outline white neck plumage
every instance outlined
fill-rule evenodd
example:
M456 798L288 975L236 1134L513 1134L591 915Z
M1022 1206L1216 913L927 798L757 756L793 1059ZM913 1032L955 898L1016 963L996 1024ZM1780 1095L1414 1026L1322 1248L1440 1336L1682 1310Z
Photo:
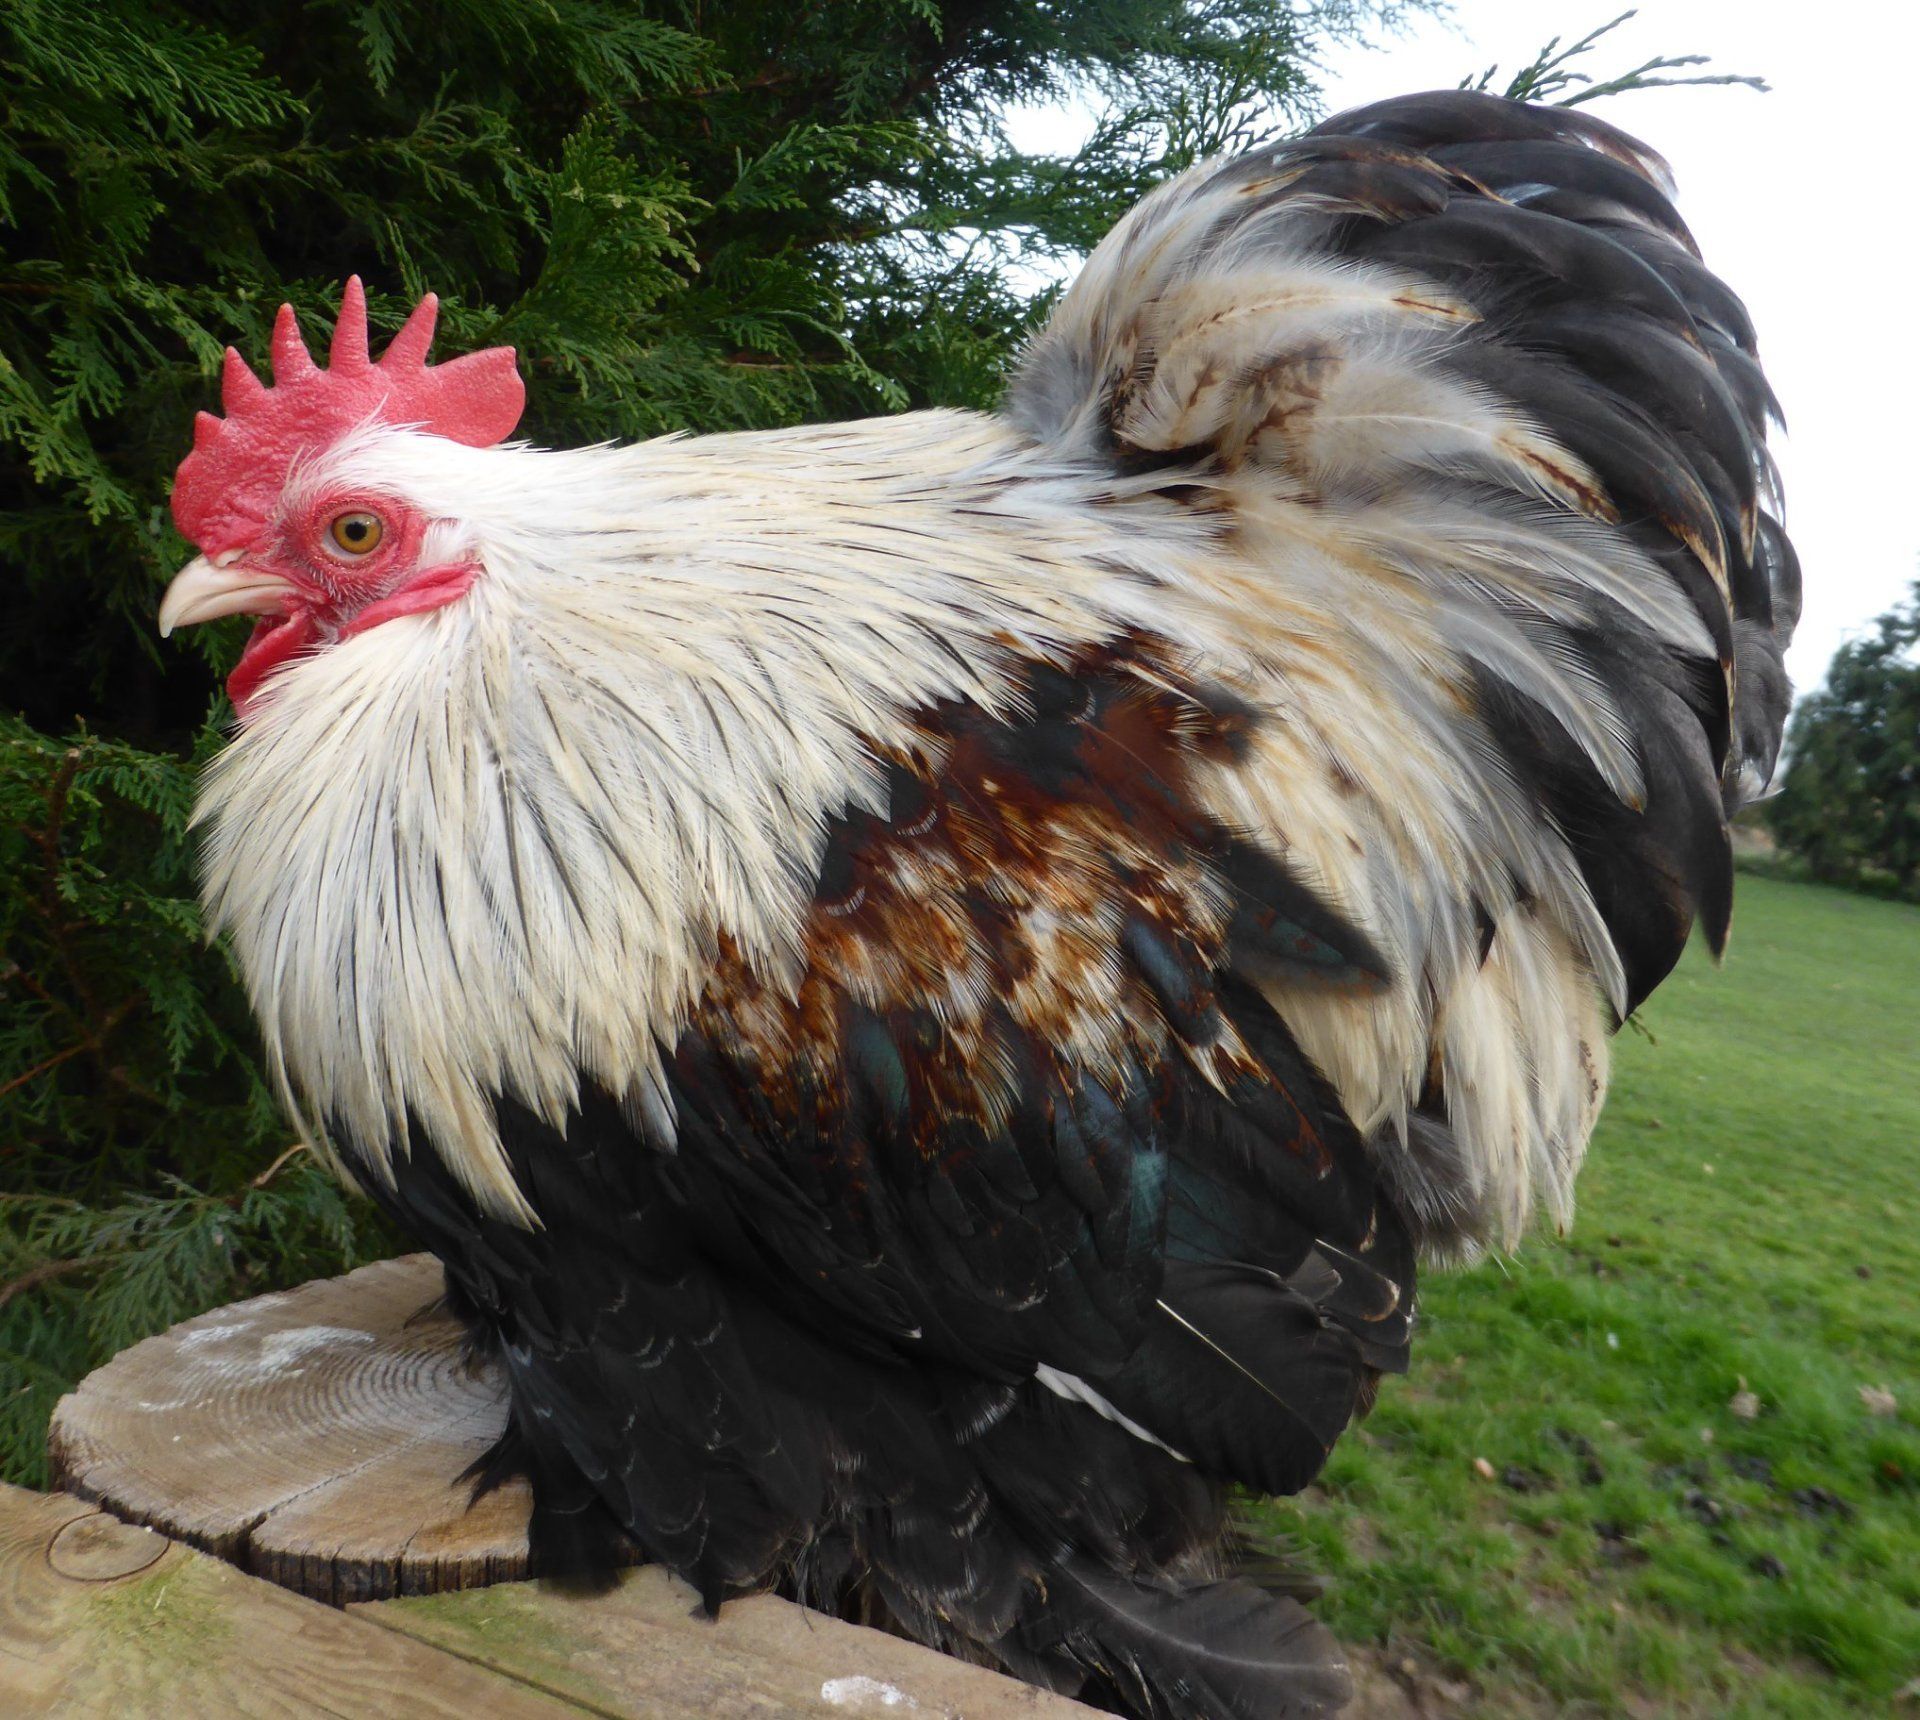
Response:
M829 816L874 801L878 778L867 747L934 699L1004 699L1010 648L1070 647L1100 621L1089 595L1021 576L1036 535L1062 537L1051 566L1095 575L1085 506L1049 505L1048 483L1008 482L1021 449L990 419L930 413L871 425L560 454L468 449L405 432L369 437L348 470L471 527L487 571L462 603L377 626L291 666L207 777L199 816L207 831L206 894L213 926L231 936L287 1098L315 1138L342 1132L377 1170L422 1127L491 1209L528 1217L499 1147L490 1099L506 1090L559 1123L587 1077L626 1097L656 1135L672 1138L657 1061L698 992L722 932L770 972L786 962Z

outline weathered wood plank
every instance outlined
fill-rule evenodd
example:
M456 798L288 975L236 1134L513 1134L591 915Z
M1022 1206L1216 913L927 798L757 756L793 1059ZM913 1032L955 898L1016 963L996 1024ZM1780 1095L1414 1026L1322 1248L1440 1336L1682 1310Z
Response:
M62 1720L131 1720L172 1714L197 1720L278 1720L319 1715L361 1720L400 1715L447 1720L584 1720L581 1707L403 1635L264 1583L153 1532L121 1522L76 1498L0 1486L0 1713L13 1720L56 1715Z
M431 1256L416 1255L220 1309L132 1347L90 1376L56 1409L48 1442L57 1485L302 1593L335 1603L466 1587L527 1575L526 1486L510 1483L473 1507L458 1477L505 1426L504 1386L494 1371L465 1361L458 1324L435 1308L442 1280Z
M749 1717L909 1716L924 1720L1092 1720L1091 1709L883 1633L823 1617L771 1596L729 1602L715 1621L698 1614L695 1591L656 1567L623 1573L616 1590L587 1600L532 1583L352 1606L350 1613L578 1702L596 1714L634 1720L745 1720Z
M356 1611L364 1628L382 1628L615 1716L836 1715L900 1710L909 1698L927 1715L1026 1716L1085 1714L1084 1708L889 1636L821 1617L769 1596L730 1604L718 1623L694 1616L694 1594L659 1571L634 1572L611 1594L590 1599L511 1580L526 1575L527 1489L508 1486L469 1510L467 1488L454 1480L498 1435L506 1413L498 1376L464 1362L456 1323L430 1310L441 1290L437 1263L417 1255L215 1311L123 1352L60 1402L48 1440L61 1484L134 1523L149 1524L306 1595L337 1603L430 1596Z

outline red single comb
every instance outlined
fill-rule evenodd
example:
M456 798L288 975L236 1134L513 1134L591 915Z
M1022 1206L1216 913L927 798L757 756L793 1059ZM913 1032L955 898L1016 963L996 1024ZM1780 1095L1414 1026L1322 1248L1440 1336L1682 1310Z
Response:
M525 403L512 347L491 348L430 367L425 361L437 318L437 298L429 292L418 304L377 363L371 361L364 289L356 276L346 286L325 369L315 364L303 340L292 305L282 304L271 336L272 385L261 382L232 347L226 353L222 382L223 417L204 412L196 415L193 449L179 467L171 504L178 528L207 556L250 544L269 517L295 459L372 420L418 427L470 447L492 446L512 433Z

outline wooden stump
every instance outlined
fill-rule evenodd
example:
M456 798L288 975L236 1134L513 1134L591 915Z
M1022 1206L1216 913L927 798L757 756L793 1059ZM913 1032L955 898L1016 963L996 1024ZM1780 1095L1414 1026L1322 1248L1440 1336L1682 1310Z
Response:
M443 1280L432 1256L414 1255L215 1310L123 1352L59 1402L48 1437L56 1485L291 1589L336 1604L473 1587L527 1575L528 1490L512 1482L470 1507L470 1487L455 1480L492 1443L505 1423L505 1386L495 1370L463 1359L459 1324L437 1306Z

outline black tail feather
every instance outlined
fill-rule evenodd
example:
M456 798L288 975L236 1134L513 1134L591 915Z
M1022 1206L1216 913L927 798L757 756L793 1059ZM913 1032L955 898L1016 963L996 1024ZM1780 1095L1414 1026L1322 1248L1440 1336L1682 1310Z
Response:
M1051 1576L1047 1611L1021 1631L1023 1648L1042 1654L1063 1654L1087 1670L1091 1683L1086 1696L1112 1696L1142 1720L1306 1720L1335 1713L1350 1699L1354 1686L1336 1639L1296 1601L1238 1581L1218 1581L1177 1589L1149 1587L1075 1561L1058 1566Z

